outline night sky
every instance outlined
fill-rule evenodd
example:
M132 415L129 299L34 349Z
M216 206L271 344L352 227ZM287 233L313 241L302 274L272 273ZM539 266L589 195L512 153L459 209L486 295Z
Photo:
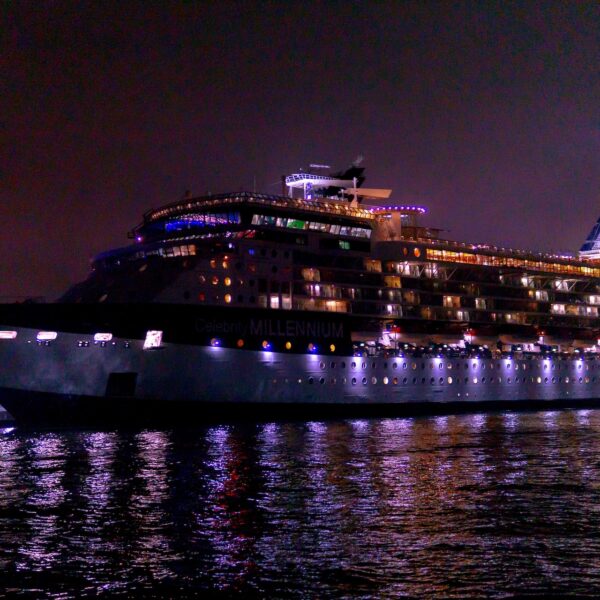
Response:
M449 238L540 250L576 251L600 214L600 2L569 2L269 2L56 2L0 0L0 251L0 296L44 295L51 299L88 273L90 257L104 249L127 244L126 233L147 209L179 199L188 188L195 194L250 190L279 194L280 177L316 161L342 168L363 154L368 187L391 187L396 202L422 203L429 208L426 224L443 227Z

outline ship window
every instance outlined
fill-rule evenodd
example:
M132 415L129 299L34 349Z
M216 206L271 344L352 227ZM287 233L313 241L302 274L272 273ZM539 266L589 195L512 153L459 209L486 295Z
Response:
M97 342L104 342L111 341L113 337L111 333L98 333L94 334L94 341Z
M324 362L320 362L320 367L323 371L324 370L326 366Z
M319 380L320 384L324 384L325 382L325 380L322 376Z
M314 378L313 377L309 377L308 379L308 383L311 384L315 383L314 382Z
M377 379L376 377L372 377L371 382L371 383L375 385L376 383L377 385Z
M367 378L363 378L362 381L363 385L367 385Z
M0 339L14 339L18 336L16 331L0 331Z
M340 364L340 368L345 369L346 365L346 364L343 360Z
M352 385L356 385L357 381L356 378L352 378Z
M231 294L225 294L224 299L226 303L231 303L232 299L232 298Z
M39 341L48 341L55 340L57 337L57 332L49 331L41 331L37 333L36 339Z
M146 332L146 336L143 347L144 350L161 347L163 333L162 331L154 330L150 330Z
M432 377L430 380L430 384L432 384L432 386L435 382L435 378Z
M448 378L447 376L447 380L448 384L452 384L453 383L453 379L450 375Z
M384 385L386 385L390 382L389 381L388 377L384 377L383 380L382 379Z
M203 293L199 293L198 296L198 300L201 301L205 301L205 294Z

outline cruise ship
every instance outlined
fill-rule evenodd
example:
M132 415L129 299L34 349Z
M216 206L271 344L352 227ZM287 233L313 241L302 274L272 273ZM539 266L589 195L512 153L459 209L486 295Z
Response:
M393 204L390 190L364 187L364 168L355 163L347 170L325 174L322 164L282 178L281 196L246 192L186 197L148 213L129 233L130 244L95 257L88 279L71 287L56 303L26 302L0 305L0 401L19 422L45 425L123 423L197 423L226 419L316 418L325 415L352 416L529 407L594 406L600 403L600 220L576 257L542 254L443 239L442 230L421 225L425 207Z

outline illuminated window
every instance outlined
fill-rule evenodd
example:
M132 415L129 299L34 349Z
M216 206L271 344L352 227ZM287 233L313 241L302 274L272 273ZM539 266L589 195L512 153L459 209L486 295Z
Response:
M219 278L217 276L213 276L211 279L212 286L213 285L217 285L219 282Z
M230 286L232 282L230 277L226 277L225 276L224 281L225 286Z
M244 345L244 340L242 339L238 339L237 342L237 346L238 348L242 348Z
M232 298L231 294L225 294L224 299L226 303L231 303L232 299Z
M162 342L163 332L156 330L149 330L146 335L143 347L144 350L160 347Z
M48 341L55 340L57 337L57 332L51 331L41 331L37 333L36 339L39 341Z
M0 339L14 339L18 336L16 331L0 331Z

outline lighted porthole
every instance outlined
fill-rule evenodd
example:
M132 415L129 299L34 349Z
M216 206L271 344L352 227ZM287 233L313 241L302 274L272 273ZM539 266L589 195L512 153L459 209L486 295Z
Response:
M413 369L411 370L415 370L417 369L417 365L416 363L412 363L411 368Z
M216 268L217 264L215 259L211 259L210 262L211 269L212 268Z
M478 378L476 377L473 378L473 383L476 384L478 383Z
M230 277L226 277L225 276L224 281L225 286L231 286L232 281Z
M542 378L538 376L536 379L536 380L539 385L542 381Z
M228 269L228 265L229 266L227 261L223 261L222 264L223 269Z
M219 279L218 276L212 276L211 281L212 285L217 285L219 283Z
M231 303L232 299L232 298L231 294L225 294L224 299L225 303Z
M447 382L448 384L452 384L453 383L453 379L450 375L448 378L447 376Z
M421 256L421 252L419 248L415 247L413 251L415 257L418 258Z
M398 385L398 378L396 377L394 377L392 381L393 383L393 385Z
M388 385L389 381L388 377L384 377L383 380L382 379L384 385Z

